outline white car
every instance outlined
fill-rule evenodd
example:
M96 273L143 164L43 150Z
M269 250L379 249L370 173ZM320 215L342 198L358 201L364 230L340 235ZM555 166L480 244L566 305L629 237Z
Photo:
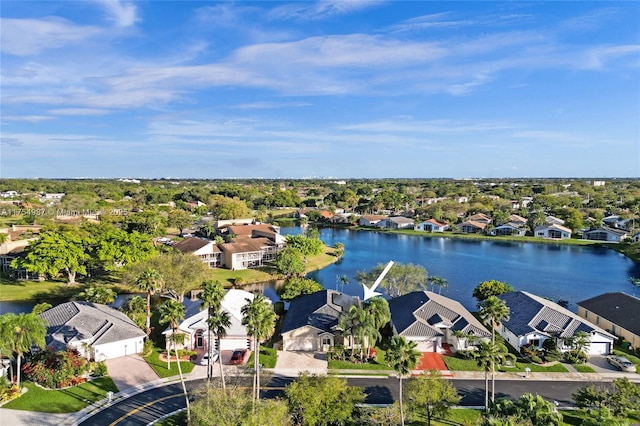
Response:
M205 353L202 357L198 364L200 365L204 365L204 366L208 365L209 355L208 353ZM211 363L217 362L219 355L218 351L214 350L213 350L211 354Z

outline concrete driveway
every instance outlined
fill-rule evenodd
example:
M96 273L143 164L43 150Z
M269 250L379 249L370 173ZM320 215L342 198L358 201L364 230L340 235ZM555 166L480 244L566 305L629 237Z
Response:
M589 357L588 364L598 373L611 373L620 372L617 368L608 363L606 356L599 356L595 355Z
M154 381L160 378L141 356L137 354L133 354L108 360L105 362L110 376L119 390L120 391L149 382Z
M277 356L277 360L275 368L273 369L274 373L281 374L287 376L297 376L299 372L306 371L316 374L327 374L327 366L328 366L326 354L322 353L306 352L278 351Z

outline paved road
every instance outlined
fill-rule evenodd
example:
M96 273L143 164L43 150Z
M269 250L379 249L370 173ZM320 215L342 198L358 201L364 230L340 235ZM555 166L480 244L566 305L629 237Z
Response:
M175 411L186 406L180 383L175 383L165 386L149 390L119 402L91 417L80 424L84 426L123 426L146 425L164 415ZM504 397L517 398L525 393L537 393L549 400L559 401L560 406L572 406L571 394L577 389L585 385L585 382L552 381L506 380L496 382L496 397ZM363 387L367 396L365 403L376 404L389 404L398 398L398 380L394 378L351 378L347 380L350 385ZM460 380L456 379L452 381L463 397L460 404L464 406L481 406L484 402L484 380ZM263 396L272 397L281 394L284 386L291 382L292 378L275 378L267 385L272 389L263 391ZM206 380L196 380L187 383L189 392L203 385Z

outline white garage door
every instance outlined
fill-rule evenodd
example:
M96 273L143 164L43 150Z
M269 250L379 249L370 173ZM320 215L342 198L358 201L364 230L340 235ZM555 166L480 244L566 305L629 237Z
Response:
M221 339L220 344L222 350L248 349L250 347L248 339Z
M415 342L417 343L416 350L417 350L421 352L433 352L434 350L434 343L436 342L430 341L421 341L419 342Z
M308 338L310 339L296 338L298 339L284 340L283 343L283 349L290 351L313 351L317 350L316 343L316 339Z
M588 354L593 355L599 355L608 354L610 348L608 343L606 342L592 342L588 348L587 350Z

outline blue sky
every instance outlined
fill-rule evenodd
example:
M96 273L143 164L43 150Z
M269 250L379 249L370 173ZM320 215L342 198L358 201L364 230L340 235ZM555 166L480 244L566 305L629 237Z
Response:
M304 2L112 1L1 1L1 177L167 177L204 178L403 177L638 177L640 173L640 2L519 2L334 1Z

